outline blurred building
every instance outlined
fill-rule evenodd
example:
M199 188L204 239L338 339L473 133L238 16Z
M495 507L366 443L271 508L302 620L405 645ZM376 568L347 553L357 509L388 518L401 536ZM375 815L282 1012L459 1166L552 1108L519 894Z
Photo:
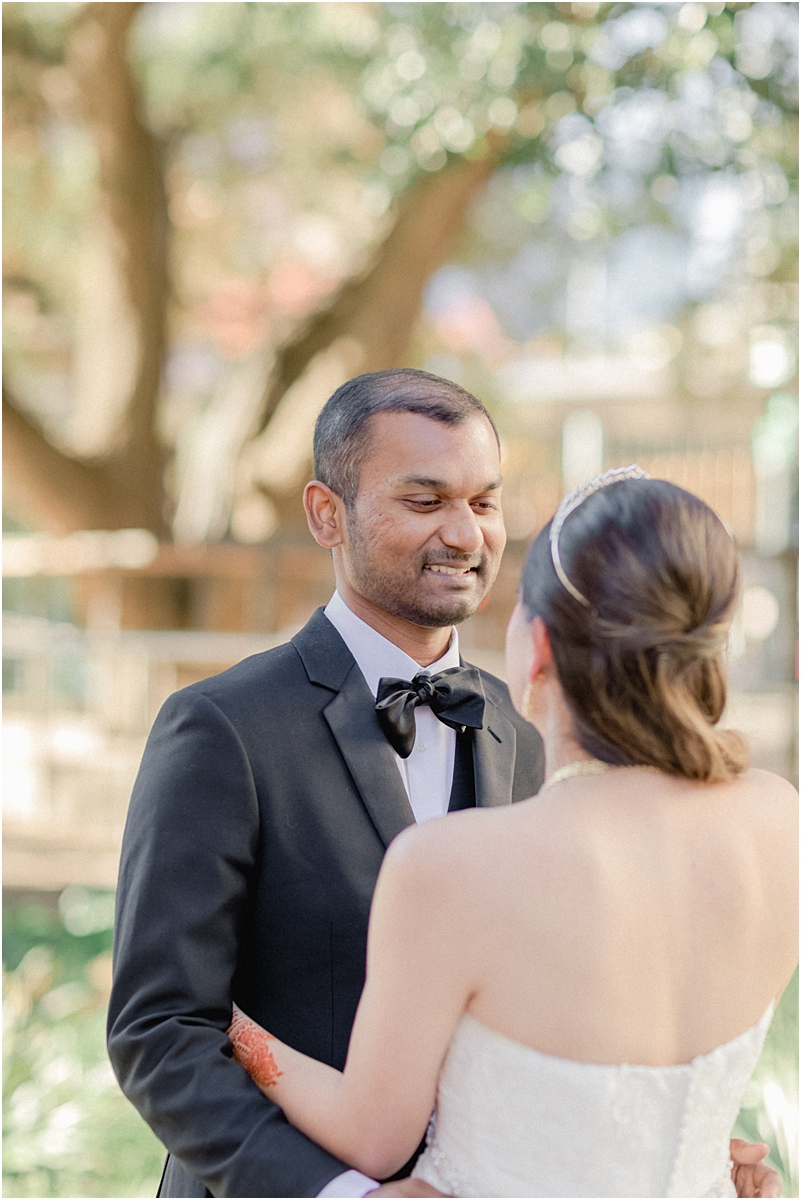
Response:
M291 526L262 547L161 545L141 531L73 535L63 539L21 534L7 535L4 571L7 599L3 656L5 793L5 884L11 887L60 889L70 884L113 888L128 798L149 727L162 702L174 690L285 640L329 597L334 583L329 556ZM722 515L743 548L744 593L730 643L732 688L726 722L748 733L754 763L796 779L797 692L795 679L796 531L793 522L793 455L788 449L788 415L780 393L755 421L715 421L713 410L693 428L667 392L588 402L589 397L554 398L553 393L535 405L517 403L518 434L506 441L507 507L511 538L491 600L459 632L466 656L503 676L502 646L527 540L554 511L564 488L601 468L637 460L656 477L668 478L702 496ZM194 592L193 629L154 631L125 628L126 598L142 580L177 579ZM63 619L66 582L91 589L84 628ZM562 388L576 387L568 367Z

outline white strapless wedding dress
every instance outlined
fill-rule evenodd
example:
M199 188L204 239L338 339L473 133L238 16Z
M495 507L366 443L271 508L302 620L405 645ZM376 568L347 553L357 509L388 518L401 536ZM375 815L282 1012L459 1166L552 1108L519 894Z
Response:
M497 1033L468 1014L460 1020L444 1063L426 1148L413 1173L447 1194L466 1197L701 1197L737 1195L729 1177L729 1138L748 1082L760 1054L773 1011L772 1007L747 1032L686 1064L663 1067L594 1064L561 1058L534 1050Z

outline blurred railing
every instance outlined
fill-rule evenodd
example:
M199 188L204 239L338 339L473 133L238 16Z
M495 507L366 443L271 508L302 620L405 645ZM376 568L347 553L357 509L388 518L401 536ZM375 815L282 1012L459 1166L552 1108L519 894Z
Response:
M171 692L289 639L292 629L274 635L200 632L92 631L6 613L3 656L5 716L3 738L4 776L4 877L6 886L50 890L73 884L107 888L115 887L119 848L130 793L149 729L161 704ZM753 763L792 777L796 718L795 686L775 684L770 690L732 692L726 721L749 734ZM502 655L468 648L467 656L497 674L503 674Z
M51 890L75 883L98 887L115 887L119 847L130 793L150 725L165 698L176 689L217 672L246 657L287 640L288 634L258 634L130 631L98 632L6 613L3 650L4 730L4 879L6 886Z

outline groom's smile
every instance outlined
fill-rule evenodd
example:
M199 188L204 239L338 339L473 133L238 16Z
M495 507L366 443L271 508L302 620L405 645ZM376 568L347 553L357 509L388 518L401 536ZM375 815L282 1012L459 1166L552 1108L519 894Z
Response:
M425 564L423 569L439 574L454 577L465 577L475 571L476 567L455 568L441 564Z

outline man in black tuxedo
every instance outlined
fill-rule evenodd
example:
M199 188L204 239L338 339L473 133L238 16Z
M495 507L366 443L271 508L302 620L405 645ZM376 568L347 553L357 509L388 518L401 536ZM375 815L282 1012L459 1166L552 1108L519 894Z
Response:
M376 1187L299 1134L234 1061L226 1034L233 1000L291 1045L341 1069L364 978L367 923L372 894L385 849L404 826L471 805L508 804L537 792L543 770L540 738L514 711L502 682L476 669L403 688L400 681L459 667L455 624L474 613L494 582L505 541L500 505L500 461L496 430L480 402L456 385L422 372L400 369L358 377L337 390L321 413L315 436L315 480L304 498L312 534L333 554L338 593L290 642L171 696L156 719L132 796L120 868L108 1049L123 1089L169 1150L160 1196L359 1196ZM421 1194L422 1180L378 1188L378 1192ZM375 711L380 677L394 677L380 712Z
M305 489L306 517L317 541L332 552L338 591L290 642L171 696L154 724L131 801L120 867L113 989L109 1014L109 1051L122 1088L169 1150L159 1195L191 1197L435 1195L421 1180L404 1179L377 1187L301 1135L232 1059L228 1037L233 1001L287 1043L341 1069L365 973L366 932L371 897L386 846L408 824L474 805L504 805L537 792L543 771L540 737L513 709L503 683L476 668L460 669L456 625L475 611L495 580L505 539L499 504L500 468L497 433L480 402L455 384L419 371L399 370L363 375L342 386L326 403L315 430L315 481ZM780 1195L778 1174L758 1164L768 1147L733 1145L739 1195Z

